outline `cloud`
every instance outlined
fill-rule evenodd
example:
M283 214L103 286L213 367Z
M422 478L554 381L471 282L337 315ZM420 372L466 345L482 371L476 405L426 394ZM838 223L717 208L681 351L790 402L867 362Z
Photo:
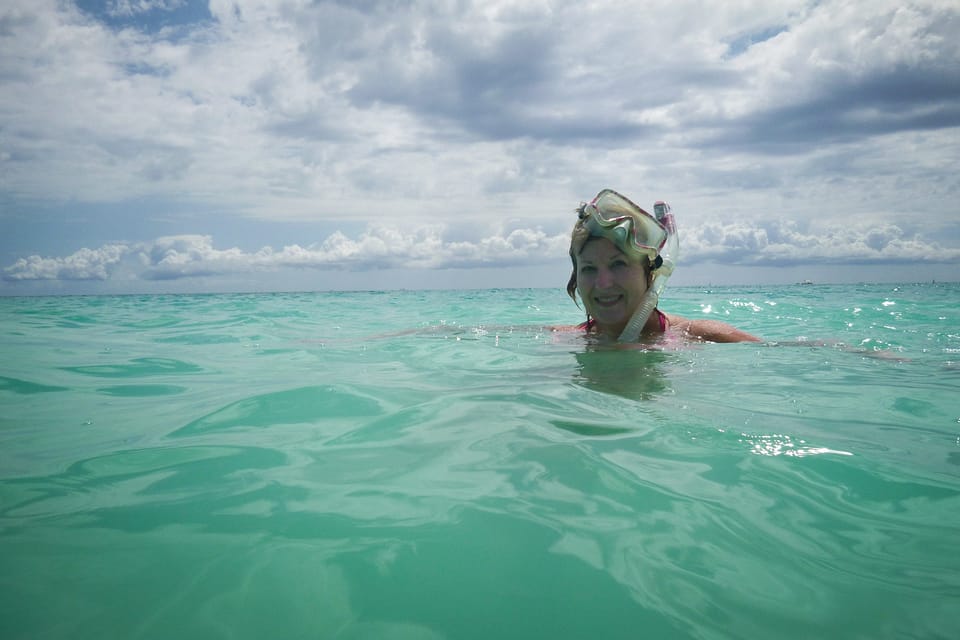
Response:
M746 145L767 152L792 153L829 142L846 142L908 130L946 129L960 126L960 44L955 36L960 28L960 12L954 4L931 1L916 2L906 5L881 0L871 4L869 13L858 3L818 3L799 21L741 52L730 61L740 71L739 84L720 90L719 111L701 123L717 132L704 141L724 147Z
M33 280L106 280L131 250L128 246L121 244L112 244L93 249L83 248L67 257L57 258L46 258L35 255L17 260L14 264L3 270L3 279L10 281Z
M6 0L0 9L0 221L22 230L0 240L4 279L183 279L255 269L362 269L527 264L543 252L566 253L556 232L574 204L609 186L642 203L667 198L683 215L686 261L716 256L746 264L778 264L806 259L876 261L951 255L959 236L937 235L942 228L954 229L960 190L954 168L960 161L960 10L952 0L845 0L713 3L706 12L701 1L548 0L440 3L424 1L111 0L99 3L52 0ZM79 218L104 216L75 246L102 247L55 259L63 246L10 238L38 238L50 228L92 228ZM311 246L276 237L277 221L299 228L351 230ZM216 248L213 237L250 247L262 244L254 222L267 229L274 246L255 251ZM830 210L832 230L816 230L802 222L824 208ZM121 245L119 257L104 250L116 236L166 239ZM121 232L112 230L106 211L131 211ZM470 238L449 239L453 227L487 230ZM146 201L153 217L139 228L132 222Z
M893 1L734 3L703 13L698 2L652 3L505 2L483 3L210 2L202 19L164 31L162 18L110 22L110 16L180 15L188 7L171 0L112 1L102 15L80 12L67 3L14 1L0 20L10 34L0 46L0 76L6 79L0 106L5 130L7 190L15 195L113 201L175 191L196 200L220 203L269 217L283 215L289 200L369 193L372 175L378 189L400 196L434 194L443 186L482 196L470 178L484 172L488 156L541 165L540 181L516 184L512 191L551 189L572 196L570 175L577 171L593 184L604 176L640 182L651 172L697 153L707 165L730 151L800 155L818 152L825 141L850 143L895 132L937 130L960 126L960 45L955 37L960 13L954 3L923 0L905 6ZM488 145L478 158L476 145Z
M544 263L563 253L566 240L563 236L549 236L540 229L521 229L475 241L445 241L439 227L422 227L409 232L390 227L369 228L353 240L340 232L333 233L322 243L305 247L296 244L277 249L267 246L251 253L238 248L216 249L210 235L184 235L159 238L149 243L110 244L97 249L84 248L66 257L48 257L32 256L20 259L3 270L3 279L9 281L40 280L107 280L122 270L144 280L171 280L191 277L247 273L252 271L288 268L364 271L395 268L445 269Z
M960 260L960 248L950 248L916 234L909 234L898 225L862 226L808 225L808 229L801 229L797 224L777 221L763 224L737 223L723 225L716 223L701 224L681 232L681 261L711 261L739 265L757 265L787 267L810 262L837 265L940 263L946 264Z
M465 269L485 267L501 268L549 264L562 260L567 255L569 237L566 233L550 235L540 229L523 228L474 240L445 240L441 227L424 226L410 231L387 227L370 227L353 239L338 231L320 243L305 247L295 244L276 249L268 246L252 252L236 248L216 249L210 235L186 235L156 238L153 242L108 244L96 249L85 248L65 257L28 256L3 269L3 279L11 282L37 280L104 280L121 277L150 281L241 274L267 270L298 269L365 271L405 269ZM960 249L947 248L893 225L869 228L833 227L818 230L798 228L796 224L770 223L765 225L708 223L681 230L681 264L720 262L733 265L758 265L787 267L810 262L840 265L861 264L948 263L960 260Z

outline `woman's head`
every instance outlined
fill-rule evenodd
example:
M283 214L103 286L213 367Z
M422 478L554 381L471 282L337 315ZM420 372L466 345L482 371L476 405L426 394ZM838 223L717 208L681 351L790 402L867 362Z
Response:
M645 282L649 285L651 272L659 267L662 261L659 254L666 241L668 231L653 216L614 190L603 189L590 204L582 203L577 210L578 218L571 235L570 254L573 270L567 285L567 292L575 301L578 284L578 259L591 238L604 238L620 251L629 262L643 266L645 270Z
M578 292L588 315L602 334L615 335L620 342L634 342L646 328L668 278L672 273L678 254L678 240L675 223L669 205L661 201L655 203L656 218L614 190L604 189L588 204L584 203L577 209L578 219L571 237L570 255L574 268L567 286L568 294L576 301Z

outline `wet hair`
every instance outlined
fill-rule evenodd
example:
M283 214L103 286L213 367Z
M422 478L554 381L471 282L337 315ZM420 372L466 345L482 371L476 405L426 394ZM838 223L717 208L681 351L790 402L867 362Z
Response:
M569 253L572 263L572 272L567 284L566 290L569 296L576 302L577 274L577 258L590 237L590 233L585 224L583 219L578 219L571 234L571 240Z

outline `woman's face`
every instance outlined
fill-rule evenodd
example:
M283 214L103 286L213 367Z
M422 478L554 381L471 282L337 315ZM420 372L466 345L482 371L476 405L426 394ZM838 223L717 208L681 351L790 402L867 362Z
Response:
M633 315L649 286L648 273L642 264L632 262L611 242L604 238L591 238L586 242L577 259L577 290L589 315L593 317L601 331L619 334Z

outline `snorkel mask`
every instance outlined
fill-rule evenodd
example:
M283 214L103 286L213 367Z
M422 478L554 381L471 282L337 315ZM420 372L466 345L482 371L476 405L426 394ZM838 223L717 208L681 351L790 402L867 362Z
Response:
M588 204L582 204L577 211L580 220L591 236L606 238L631 259L638 261L646 260L654 274L652 283L618 339L621 342L635 342L657 304L661 293L672 272L679 253L678 238L674 220L669 205L661 201L655 203L653 216L624 196L610 189L604 189Z

